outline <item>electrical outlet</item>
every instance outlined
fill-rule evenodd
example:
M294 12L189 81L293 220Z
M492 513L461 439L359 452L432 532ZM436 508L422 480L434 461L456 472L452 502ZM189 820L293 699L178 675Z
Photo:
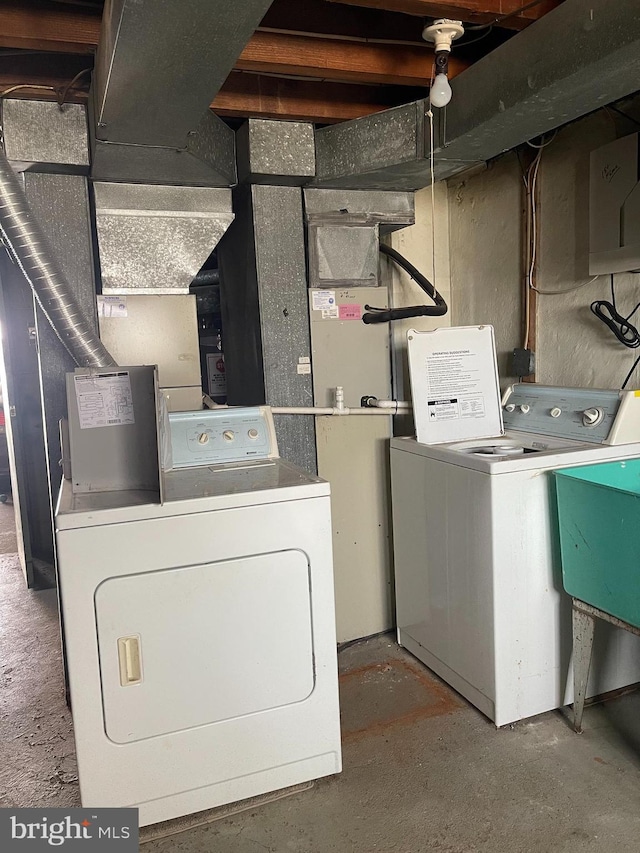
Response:
M513 351L513 375L520 377L524 377L532 375L535 371L535 354L531 349L515 348Z

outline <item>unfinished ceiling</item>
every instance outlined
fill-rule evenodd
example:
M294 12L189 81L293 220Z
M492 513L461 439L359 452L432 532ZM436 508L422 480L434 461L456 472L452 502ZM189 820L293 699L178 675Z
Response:
M527 4L522 0L328 0L275 0L243 51L211 106L218 115L229 117L267 117L285 119L303 119L326 124L362 116L426 96L432 71L433 52L420 35L425 24L440 16L460 19L476 29L468 29L449 62L452 77L561 3L561 0L542 0L517 14L510 14ZM0 89L22 84L45 85L63 91L76 75L88 69L66 93L68 100L85 100L99 36L103 1L95 0L0 0ZM54 93L34 88L20 90L20 96L55 97Z

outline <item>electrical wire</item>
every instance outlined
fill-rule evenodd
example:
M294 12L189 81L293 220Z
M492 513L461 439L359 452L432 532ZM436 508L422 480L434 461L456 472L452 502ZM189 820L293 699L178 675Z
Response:
M527 144L537 152L523 176L527 198L526 234L527 238L525 299L524 336L523 348L528 350L530 337L531 301L531 291L544 295L559 295L577 290L591 283L594 279L574 287L561 290L540 290L534 283L534 276L537 260L538 227L537 214L537 194L539 171L543 152L556 138L559 132L557 128L547 140L543 133L540 143L535 143L529 140ZM518 160L522 170L522 165L518 153Z
M550 139L545 142L543 136L543 142L540 144L536 144L529 140L528 140L526 144L535 149L541 149L545 148L553 142L558 134L559 130L555 129Z
M493 24L487 26L489 27L476 38L465 41L456 42L456 50L478 42L489 36L493 30ZM472 29L467 27L466 29Z
M82 70L76 74L70 82L64 87L59 94L59 106L61 107L66 101L69 92L76 82L82 78L85 75L92 72L93 69L89 67Z
M539 147L538 151L527 171L525 184L527 195L527 217L526 224L527 240L525 306L525 331L523 349L529 349L531 308L531 292L533 285L533 275L535 270L537 247L537 208L536 203L537 181L540 163L544 147Z
M19 84L10 87L0 92L0 99L4 98L15 91L26 89L49 91L56 93L57 91L55 87L49 85L37 84Z
M16 91L27 89L32 90L52 92L56 95L59 106L62 107L66 101L69 92L80 78L94 69L90 68L85 68L73 77L72 80L63 87L55 87L50 85L30 83L18 84L11 86L0 92L0 99L4 98Z
M614 285L614 275L611 273L611 301L605 300L595 300L590 307L592 313L608 327L620 343L629 348L634 349L640 347L640 331L629 321L640 307L640 302L636 305L629 315L624 316L617 310Z
M533 285L530 285L532 290L541 295L560 295L577 291L595 282L601 275L597 275L589 280L573 287L556 290L541 290Z
M640 361L640 355L635 360L632 366L623 382L621 386L621 390L624 390L626 387Z
M475 31L494 26L522 13L540 4L545 0L530 0L532 1L512 11L497 17L488 23L468 26L464 29Z

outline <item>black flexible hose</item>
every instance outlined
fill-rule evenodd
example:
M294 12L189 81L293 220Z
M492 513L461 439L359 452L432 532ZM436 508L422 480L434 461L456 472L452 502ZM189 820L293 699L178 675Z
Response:
M428 279L402 255L394 249L381 243L379 249L381 253L386 255L399 266L406 271L411 278L419 285L424 292L434 300L434 306L426 305L393 309L377 309L365 304L367 312L363 315L362 319L365 324L381 323L421 316L442 316L447 313L448 307L445 301Z

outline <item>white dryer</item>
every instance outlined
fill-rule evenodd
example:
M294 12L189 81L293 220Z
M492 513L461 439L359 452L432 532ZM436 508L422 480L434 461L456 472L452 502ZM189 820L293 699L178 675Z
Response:
M619 392L547 387L523 383L512 387L503 403L505 433L491 438L427 445L410 438L391 439L391 457L397 625L399 642L500 726L571 703L572 699L570 598L563 593L557 532L554 481L548 472L564 467L640 456L639 400L632 391L621 399ZM640 640L627 632L600 625L600 642L594 658L589 695L596 695L640 681Z
M339 772L341 760L334 609L329 484L278 459L269 428L270 413L262 408L182 415L173 429L179 437L173 454L187 466L192 452L197 466L180 468L163 473L164 503L151 502L147 492L125 491L74 494L71 482L64 480L56 516L60 587L81 796L84 807L137 806L142 826Z

